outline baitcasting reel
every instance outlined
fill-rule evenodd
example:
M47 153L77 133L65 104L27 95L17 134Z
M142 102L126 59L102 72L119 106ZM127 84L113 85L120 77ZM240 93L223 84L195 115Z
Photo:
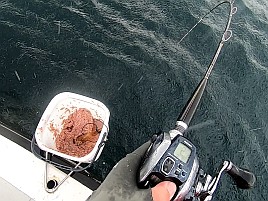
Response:
M177 190L172 199L178 201L207 201L211 200L223 172L227 172L233 179L238 187L242 189L247 189L253 187L256 179L252 173L244 169L238 168L230 161L224 161L220 170L214 178L208 174L207 174L199 167L199 163L196 152L196 148L189 140L182 136L180 130L175 129L167 133L162 133L152 138L152 143L145 155L138 174L138 186L141 188L153 187L154 186L162 181L171 181L175 183L177 187ZM183 122L178 121L178 127L183 129L184 123ZM171 136L177 135L173 140Z

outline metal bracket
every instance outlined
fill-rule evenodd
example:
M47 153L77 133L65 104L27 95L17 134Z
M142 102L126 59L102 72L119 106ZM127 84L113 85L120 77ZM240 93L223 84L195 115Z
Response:
M69 174L68 174L59 182L54 179L50 180L48 180L48 162L46 162L45 165L44 182L44 186L45 190L49 193L52 193L56 191L74 172L75 171L70 171ZM50 159L48 157L49 153L47 152L45 152L45 159L48 160ZM75 168L76 168L83 162L80 162L76 164ZM51 185L51 187L48 186Z

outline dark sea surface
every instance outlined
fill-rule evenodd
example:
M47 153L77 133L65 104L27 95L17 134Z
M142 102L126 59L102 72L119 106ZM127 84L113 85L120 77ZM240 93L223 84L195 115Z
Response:
M152 134L161 130L167 131L173 127L178 115L202 77L215 51L226 23L228 14L228 6L222 6L204 20L182 43L178 44L182 36L211 8L221 1L213 0L130 0L126 1L110 0L94 0L90 1L74 0L53 0L49 1L35 0L0 0L0 120L15 130L31 138L42 114L51 99L60 92L68 91L91 97L103 102L111 111L109 140L100 158L91 170L93 176L102 181L118 160L148 140ZM209 81L201 103L186 136L197 146L201 166L212 175L224 159L229 159L239 166L252 170L256 175L257 181L255 188L251 190L239 190L227 175L223 177L219 188L216 192L214 200L235 200L239 201L258 200L268 200L268 80L268 0L237 0L235 4L239 8L230 25L234 35L225 45Z

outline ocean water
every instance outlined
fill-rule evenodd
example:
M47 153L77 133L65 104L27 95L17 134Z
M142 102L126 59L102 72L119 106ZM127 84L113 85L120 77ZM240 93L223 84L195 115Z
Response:
M228 6L222 6L209 16L182 42L178 44L181 37L211 8L221 1L213 0L129 0L125 1L113 0L60 0L43 1L39 0L0 0L0 120L12 128L31 138L42 114L51 99L60 92L67 91L81 94L102 101L111 111L109 140L100 158L91 170L93 176L102 181L118 160L145 142L155 133L161 130L167 131L173 127L178 115L202 77L215 51L226 23L228 14ZM238 0L234 3L239 8L231 23L233 37L226 43L213 71L199 108L186 135L197 147L201 165L204 170L213 175L223 160L229 159L239 166L252 170L258 179L253 190L238 190L228 176L224 176L213 200L268 200L267 182L268 178L268 35L268 2L264 0Z

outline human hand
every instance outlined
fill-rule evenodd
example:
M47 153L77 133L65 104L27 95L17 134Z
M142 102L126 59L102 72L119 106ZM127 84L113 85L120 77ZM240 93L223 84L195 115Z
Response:
M168 181L164 181L154 186L156 187L151 188L152 193L153 201L170 201L173 196L174 195L176 191L176 187L175 183Z
M136 175L142 158L149 146L151 142L147 142L124 158L120 160L118 164L114 167L100 186L89 198L90 201L169 201L174 194L176 190L176 186L174 183L166 181L160 183L153 188L145 189L138 189L136 181Z

